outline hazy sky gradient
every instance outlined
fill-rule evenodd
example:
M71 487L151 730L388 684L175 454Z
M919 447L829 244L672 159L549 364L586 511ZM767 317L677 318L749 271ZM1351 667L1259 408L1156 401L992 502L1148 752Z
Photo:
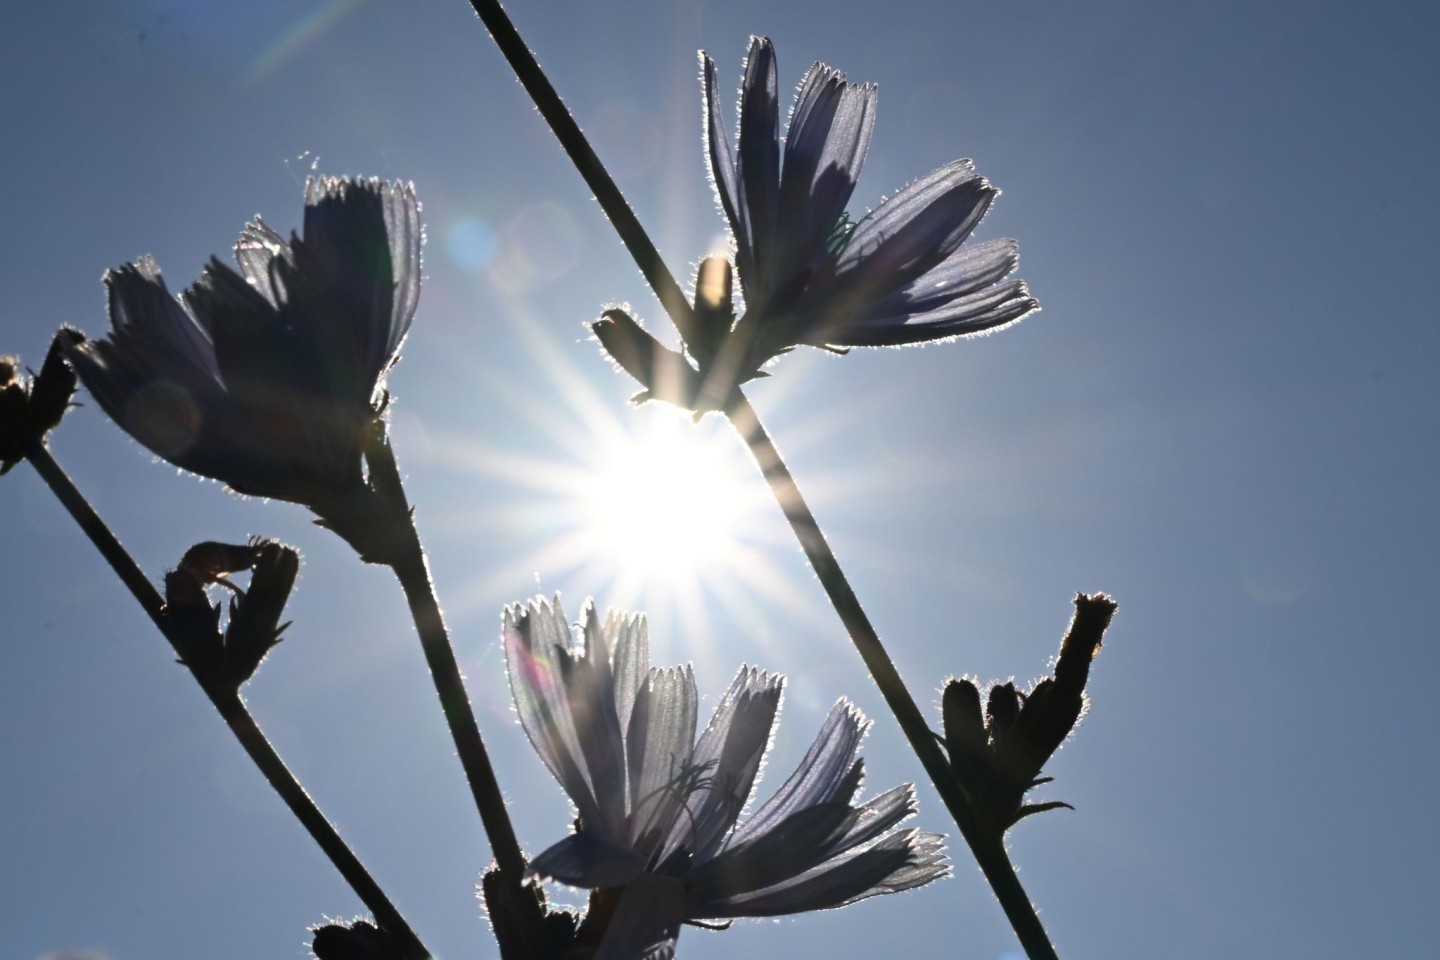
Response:
M1076 590L1109 590L1122 605L1092 679L1093 708L1041 794L1078 807L1026 821L1011 838L1023 876L1064 958L1408 958L1432 951L1437 882L1433 592L1439 572L1435 378L1440 332L1426 294L1439 259L1434 7L1412 3L893 3L517 2L511 14L681 279L724 238L701 162L697 48L709 50L733 90L750 33L772 36L785 89L817 58L880 86L878 125L852 213L948 160L967 155L1004 191L979 236L1015 236L1042 313L994 337L925 349L792 354L750 391L918 699L930 704L948 674L1031 680L1053 657ZM413 179L426 210L426 285L404 359L393 375L395 440L459 653L523 843L535 853L566 833L571 812L512 718L497 637L502 604L558 589L573 617L586 596L650 610L656 663L694 661L707 709L743 662L789 673L791 682L763 790L777 786L837 696L852 696L872 718L867 795L921 774L738 443L714 417L693 428L669 409L626 407L636 387L601 359L581 324L620 300L672 342L663 312L464 2L260 1L240 4L83 2L17 6L0 37L0 158L10 226L0 244L0 349L37 364L59 323L105 332L101 271L152 252L177 292L259 212L280 231L299 227L303 177L317 171ZM26 465L0 481L5 652L0 701L0 957L284 959L306 957L305 926L360 904L273 796L163 642ZM305 559L286 640L246 690L257 719L420 933L443 958L496 955L472 888L489 857L397 587L291 505L243 501L154 460L86 403L51 438L56 455L154 577L197 541L268 534L298 545ZM902 956L1018 960L1014 939L963 847L952 880L839 912L683 935L683 957ZM640 579L597 543L587 507L614 451L655 430L703 449L711 471L731 478L736 549L700 561L690 577ZM933 790L922 785L920 827L953 833Z

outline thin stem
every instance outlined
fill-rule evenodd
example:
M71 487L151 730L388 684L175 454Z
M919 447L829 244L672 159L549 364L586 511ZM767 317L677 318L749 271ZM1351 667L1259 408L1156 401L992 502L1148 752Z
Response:
M424 551L412 526L401 556L391 565L405 594L446 720L499 868L518 883L523 876L526 864L469 700L435 593Z
M689 302L615 182L597 156L579 127L497 0L469 0L472 6L524 88L583 178L666 311L686 342L695 342L695 318Z
M248 711L238 693L215 690L201 682L202 689L253 762L375 918L381 929L391 936L407 958L425 960L432 955L273 748ZM31 435L20 436L27 459L114 570L178 655L183 653L169 633L162 596L45 447Z
M786 465L748 400L738 391L726 413L734 427L743 438L865 664L972 851L1031 960L1056 960L1057 956L999 838L982 829L952 773L942 749L879 638Z

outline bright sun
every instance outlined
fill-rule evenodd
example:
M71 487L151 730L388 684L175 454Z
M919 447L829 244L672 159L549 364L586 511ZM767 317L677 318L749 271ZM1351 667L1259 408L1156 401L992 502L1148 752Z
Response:
M711 415L697 423L686 413L657 403L627 408L599 392L540 324L517 323L515 331L527 340L536 361L527 370L544 372L540 384L493 369L482 380L496 403L511 404L526 428L523 452L430 433L431 450L444 453L460 475L483 476L509 489L470 514L456 513L455 537L477 528L510 544L505 560L485 570L450 606L457 615L522 598L527 591L564 592L573 612L589 596L603 607L645 612L665 628L656 637L685 638L684 659L717 658L716 669L732 669L737 642L767 646L770 666L785 670L784 658L768 645L778 632L801 622L810 630L825 611L814 603L796 566L793 542L765 484L741 442L723 418ZM476 504L471 488L462 495Z
M675 417L652 418L641 436L627 437L611 446L595 475L578 491L583 505L584 520L591 556L609 556L625 578L672 581L693 576L692 571L735 563L740 549L737 526L743 520L743 493L757 478L737 475L733 458L725 456L718 443L697 440L695 427Z

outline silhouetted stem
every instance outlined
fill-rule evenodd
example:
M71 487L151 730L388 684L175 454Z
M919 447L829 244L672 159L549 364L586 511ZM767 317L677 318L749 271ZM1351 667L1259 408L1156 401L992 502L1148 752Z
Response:
M1055 960L1056 953L1005 852L1002 837L982 829L949 766L947 758L874 629L780 454L747 399L737 391L726 413L732 424L743 438L865 664L972 851L1031 960Z
M579 127L497 0L469 0L515 74L590 189L672 321L687 342L693 342L695 321L692 309L683 292L618 187L596 155Z
M412 534L402 551L402 556L392 566L406 596L430 672L477 808L500 870L520 883L524 874L525 862L465 689L463 680L434 590L423 548L412 527Z
M201 682L201 686L242 747L377 921L410 960L427 960L431 954L272 747L236 692L218 691ZM182 652L169 635L162 596L41 442L29 436L20 438L28 460L114 570L179 656Z

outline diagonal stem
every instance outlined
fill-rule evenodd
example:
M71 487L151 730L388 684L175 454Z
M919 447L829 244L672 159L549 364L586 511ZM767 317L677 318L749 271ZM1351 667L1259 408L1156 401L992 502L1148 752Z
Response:
M406 960L428 960L432 955L270 744L237 692L216 690L203 683L202 688L249 757L365 905L381 928L395 940ZM183 654L168 633L164 599L44 445L28 431L17 428L26 457L80 527L84 531L179 656Z
M427 559L403 487L402 478L382 420L377 422L365 450L369 487L390 519L379 524L391 531L380 538L386 544L375 561L390 566L404 591L441 706L497 866L486 874L482 885L486 902L506 915L495 915L494 931L503 960L542 958L549 954L544 895L526 881L526 861L509 817L504 798L477 723L434 588Z
M748 400L737 390L725 414L746 444L852 640L900 726L971 849L1031 960L1056 960L1056 954L1001 842L981 828L936 738L883 645L780 454Z
M753 409L737 388L725 412L746 442L854 643L915 751L962 832L1031 960L1057 960L1057 955L1005 851L1002 839L982 832L965 797L954 780L942 751L876 634L786 466ZM693 342L694 311L620 191L499 4L498 0L469 1L590 189L686 342Z
M608 171L600 161L578 125L497 0L469 0L472 6L529 96L594 195L657 297L686 342L695 342L695 319L693 311L682 290Z
M526 864L468 697L433 585L424 551L412 525L410 534L399 558L391 565L404 591L444 714L499 868L518 882L524 873Z

